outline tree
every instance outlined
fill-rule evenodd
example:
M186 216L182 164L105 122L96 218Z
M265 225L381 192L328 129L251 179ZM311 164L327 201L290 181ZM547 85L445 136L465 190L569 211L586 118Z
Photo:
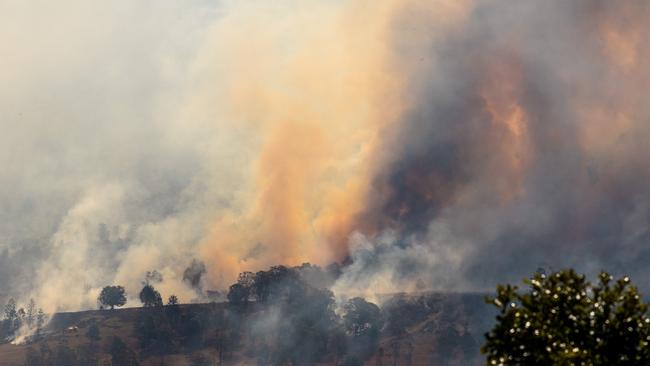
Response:
M30 328L34 327L36 318L36 313L37 311L35 301L31 298L29 304L27 308L26 318L26 322L29 328Z
M18 309L17 314L17 318L15 327L17 329L21 328L26 321L26 311L22 307Z
M176 326L181 317L180 307L179 306L179 301L176 295L171 295L168 299L167 305L165 309L168 319L171 323L172 326Z
M5 306L4 312L5 318L5 320L7 320L12 323L17 319L18 315L16 307L16 303L14 299L10 298Z
M126 302L125 289L121 286L105 286L102 290L99 296L98 301L102 304L106 306L110 306L111 310L116 306L119 307L123 306Z
M240 284L236 283L230 286L229 291L227 295L227 298L230 304L238 307L247 304L249 296L249 290Z
M46 316L42 309L40 307L39 309L36 318L36 334L40 334L42 330L46 320Z
M178 297L175 295L171 295L168 299L168 306L175 306L179 304Z
M276 364L309 365L323 360L328 353L328 349L334 348L336 343L331 339L340 319L334 311L334 300L332 292L324 288L315 287L306 281L301 272L316 274L321 269L308 265L291 268L283 266L275 266L266 271L260 271L254 274L247 272L242 273L237 282L230 287L228 298L231 305L245 305L251 297L257 301L256 308L261 309L254 316L278 318L271 326L261 327L255 330L255 338L263 340L261 344L254 344L257 351L258 364ZM238 343L239 333L234 331L217 336L217 347L223 359L223 350L232 347ZM230 316L238 319L236 323L241 323L241 313L237 311L229 311ZM343 338L341 343L345 343L345 333ZM234 306L236 310L242 309Z
M643 302L636 287L632 285L628 276L612 282L612 276L604 272L599 275L597 284L592 284L572 270L565 270L548 275L537 273L530 279L524 281L526 289L522 290L515 286L499 284L496 297L486 299L499 309L496 326L486 335L486 342L481 351L487 355L488 365L650 365L650 319L648 315L648 305Z
M159 292L155 290L153 286L149 284L146 284L141 291L139 295L140 300L145 307L163 306L162 298Z
M365 359L374 353L378 346L380 333L384 323L381 311L377 305L366 301L362 298L356 297L348 301L343 307L344 312L343 319L344 326L347 332L351 337L351 351L363 359Z

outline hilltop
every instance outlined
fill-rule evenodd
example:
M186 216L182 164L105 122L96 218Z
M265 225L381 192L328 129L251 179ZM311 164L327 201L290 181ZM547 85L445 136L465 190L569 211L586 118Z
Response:
M219 365L220 354L223 365L258 365L264 341L255 335L254 320L269 317L269 312L253 303L243 312L237 312L238 326L242 326L239 339L226 347L220 335L234 327L231 316L232 306L227 303L177 305L174 311L178 319L183 319L182 331L169 333L170 338L163 344L159 338L143 343L143 322L169 311L169 307L159 308L133 308L110 310L98 310L55 314L41 335L21 345L0 344L0 358L2 366L23 366L31 359L32 364L37 365L41 357L61 360L74 356L80 363L87 362L109 366L115 357L117 338L123 343L123 359L114 361L112 365L128 364L151 365ZM381 308L387 320L380 334L378 347L366 361L365 365L471 365L480 363L479 350L483 333L491 322L490 309L483 303L483 294L463 293L428 293L412 295L400 294L389 296ZM331 352L322 358L322 365L335 365L343 362ZM98 332L98 340L92 340L88 334L94 326ZM285 334L275 334L281 338Z

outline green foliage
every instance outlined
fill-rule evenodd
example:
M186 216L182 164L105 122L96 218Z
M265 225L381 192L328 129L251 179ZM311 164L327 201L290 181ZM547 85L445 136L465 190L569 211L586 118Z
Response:
M126 301L125 289L121 286L105 286L102 290L99 296L98 301L104 306L109 306L113 310L115 306L120 307L124 305Z
M496 326L486 335L487 340L481 351L486 354L488 365L650 365L650 319L648 315L648 306L642 301L639 293L626 276L614 282L608 273L600 273L597 284L592 284L571 269L547 275L536 273L530 280L525 280L526 291L510 285L498 285L496 297L486 299L499 309Z

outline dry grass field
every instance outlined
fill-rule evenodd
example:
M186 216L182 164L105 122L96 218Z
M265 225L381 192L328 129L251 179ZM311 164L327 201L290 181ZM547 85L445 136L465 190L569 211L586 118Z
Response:
M479 349L487 322L486 309L480 294L431 294L427 297L432 303L437 304L436 308L425 314L403 314L407 316L417 315L417 322L411 324L399 335L382 334L378 351L364 364L385 366L454 365L472 365L481 363ZM39 339L33 339L27 344L15 345L7 343L0 345L0 366L25 366L27 353L46 349L55 350L61 346L76 350L91 352L97 356L99 365L116 365L112 363L109 351L112 339L116 336L122 339L137 358L139 364L145 366L183 366L196 364L199 355L210 363L218 366L218 354L215 348L202 346L191 348L172 348L152 352L141 349L135 328L139 317L145 309L140 308L89 311L55 314ZM226 365L259 365L255 353L255 341L244 335L240 345L222 361ZM224 303L180 305L183 312L204 312L227 307ZM100 340L91 341L87 334L89 327L96 323L100 334ZM323 365L335 365L340 361L328 355Z

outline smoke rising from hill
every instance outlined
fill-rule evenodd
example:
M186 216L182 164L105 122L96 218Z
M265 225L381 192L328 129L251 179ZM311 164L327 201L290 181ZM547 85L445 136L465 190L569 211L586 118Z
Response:
M643 101L648 92L646 4L590 1L505 2L391 0L373 1L211 1L171 2L154 6L123 1L100 5L71 0L51 5L31 1L0 5L0 88L1 163L0 180L0 296L37 296L47 311L92 308L102 286L112 283L125 285L133 306L146 271L159 270L164 280L155 286L165 297L173 293L186 302L197 296L183 274L196 258L205 264L207 273L199 278L205 290L231 284L237 273L280 264L320 263L353 259L334 289L340 292L434 289L484 289L499 281L518 279L540 266L577 266L581 271L606 270L628 273L645 287L650 199L649 113Z

